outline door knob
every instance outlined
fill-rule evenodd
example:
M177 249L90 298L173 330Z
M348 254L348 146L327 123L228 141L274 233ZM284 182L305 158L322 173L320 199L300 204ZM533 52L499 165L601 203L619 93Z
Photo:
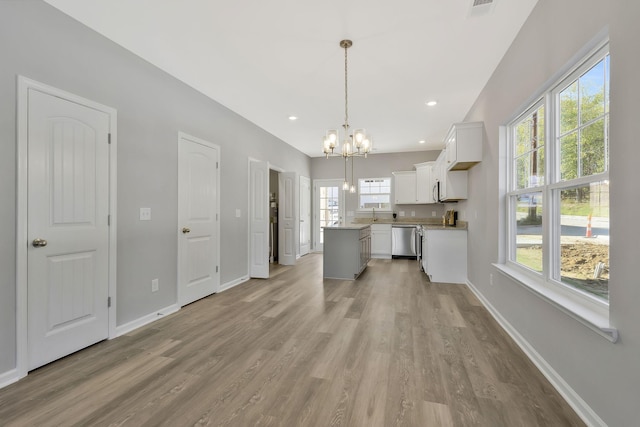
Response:
M190 233L190 229L188 227L184 227L183 229L182 227L182 233L185 234Z
M32 241L32 246L35 247L44 247L46 246L48 242L44 239L37 238Z

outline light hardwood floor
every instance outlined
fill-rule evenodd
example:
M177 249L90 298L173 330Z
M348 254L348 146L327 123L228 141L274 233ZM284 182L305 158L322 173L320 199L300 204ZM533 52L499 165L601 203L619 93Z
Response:
M92 425L165 426L217 425L228 426L575 426L585 425L464 285L430 283L411 260L373 260L358 281L322 280L322 255L312 253L300 259L296 267L274 267L270 280L253 280L219 294L200 300L165 318L117 339L106 341L38 369L19 382L0 390L0 426Z

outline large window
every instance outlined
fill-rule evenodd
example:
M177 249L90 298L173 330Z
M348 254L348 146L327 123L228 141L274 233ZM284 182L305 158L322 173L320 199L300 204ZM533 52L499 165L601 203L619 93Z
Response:
M608 134L609 112L609 61L608 44L589 57L570 74L558 82L508 127L508 171L507 196L508 240L507 261L540 282L566 290L579 301L583 298L608 304L609 262L609 142Z
M358 210L363 211L370 211L374 209L382 211L391 211L391 178L387 177L385 178L371 178L359 179L358 186L359 202L359 206Z

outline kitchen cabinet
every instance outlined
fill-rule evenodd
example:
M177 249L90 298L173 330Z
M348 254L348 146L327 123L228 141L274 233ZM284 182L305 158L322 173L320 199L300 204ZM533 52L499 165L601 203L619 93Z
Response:
M432 170L435 162L426 162L415 165L416 173L416 203L425 204L435 203L438 201L434 199L432 190L433 186L433 172Z
M394 180L394 204L424 204L437 203L437 200L434 199L432 190L434 181L433 168L436 162L425 162L414 165L416 171L403 171L393 172Z
M453 171L462 170L466 170L478 163L482 161L482 150L484 129L482 122L469 122L453 124L445 139L446 157L446 170Z
M400 171L392 173L394 178L394 204L413 204L417 203L416 192L416 171Z
M467 231L464 229L450 229L443 227L432 229L428 228L423 230L422 265L424 271L432 282L453 283L466 283L467 279Z
M391 259L391 224L371 224L371 254L372 258L382 258Z
M436 165L434 167L436 176L436 180L439 186L439 201L443 202L450 201L464 200L468 198L468 188L467 184L468 178L468 171L452 171L448 170L446 165L447 159L447 150L443 150L436 161Z
M391 224L371 224L371 258L391 259L391 249L392 245L391 234Z
M323 272L323 277L330 278L353 280L357 278L366 267L371 257L371 227L368 225L354 225L348 226L324 227Z

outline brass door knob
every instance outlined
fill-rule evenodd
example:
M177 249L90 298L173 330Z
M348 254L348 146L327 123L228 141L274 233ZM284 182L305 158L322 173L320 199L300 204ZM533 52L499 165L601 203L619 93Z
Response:
M44 239L37 238L32 241L32 246L35 247L46 247L48 242Z
M183 228L182 229L182 233L185 234L190 233L190 229L186 227L185 227Z

